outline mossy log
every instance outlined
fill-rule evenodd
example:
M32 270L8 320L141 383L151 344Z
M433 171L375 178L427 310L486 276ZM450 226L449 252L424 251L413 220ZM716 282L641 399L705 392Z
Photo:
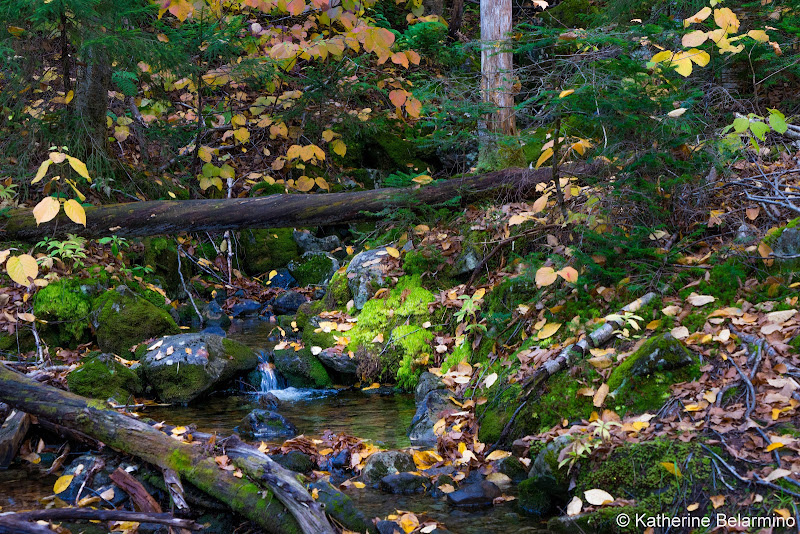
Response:
M264 455L256 456L262 465L261 471L270 475L256 480L235 477L232 471L220 469L215 460L200 446L178 441L145 423L106 408L102 402L87 399L31 380L0 364L0 400L28 413L84 433L121 452L127 453L163 469L172 469L184 479L209 495L227 504L235 512L255 523L268 532L278 534L333 534L335 531L320 505L314 501L305 488L296 478L296 474L285 469Z
M414 209L421 205L437 204L456 198L463 204L494 195L512 199L522 199L534 192L537 184L551 180L551 169L511 168L485 174L452 179L424 187L396 189L388 188L348 193L314 194L278 194L265 197L211 200L149 201L86 208L86 227L73 223L62 212L53 223L37 225L31 209L9 210L7 221L0 234L4 240L29 241L72 233L80 236L96 238L111 235L123 237L139 237L186 232L214 232L250 228L275 228L321 226L376 219L387 210L402 208ZM579 164L562 166L563 174L586 175L598 170L598 166Z

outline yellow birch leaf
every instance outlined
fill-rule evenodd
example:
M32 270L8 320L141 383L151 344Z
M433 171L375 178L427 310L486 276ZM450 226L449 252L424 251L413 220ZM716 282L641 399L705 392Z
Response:
M64 206L64 210L67 216L74 222L81 225L86 226L86 216L85 211L82 205L73 199L70 199L65 202Z
M563 323L547 323L537 334L537 339L540 340L547 339L553 335L559 330Z
M40 164L38 171L31 183L32 185L42 180L47 171L49 167L53 162L52 159L47 159Z
M54 197L49 196L44 198L33 208L32 212L36 221L37 226L42 223L50 221L56 217L60 210L60 202Z
M66 158L66 154L59 152L51 152L49 155L49 159L54 163L58 164L63 162Z
M425 185L429 183L433 180L431 176L425 175L421 175L412 179L413 182L418 183L422 185Z
M315 180L307 176L301 176L295 183L295 188L300 191L304 192L308 192L313 188L315 184Z
M400 253L396 248L392 247L386 247L386 251L390 256L394 258L398 258L400 257Z
M747 36L759 42L765 43L769 41L769 37L764 30L751 30L747 32Z
M738 30L740 25L740 21L734 12L729 8L720 8L714 10L714 20L718 27L724 30L728 33L736 33Z
M535 277L536 284L538 288L548 286L552 284L557 280L558 276L554 269L551 267L542 267L537 270Z
M70 165L78 174L84 178L89 182L92 181L89 175L86 165L80 160L74 157L66 155L66 157Z
M548 148L542 153L538 159L536 164L536 168L538 168L550 158L553 156L553 150L552 148Z
M574 93L574 89L563 90L559 95L559 98L564 98Z
M707 33L701 30L697 30L683 36L682 41L682 45L685 47L690 48L698 46L704 43L708 38Z
M61 493L67 489L70 485L75 475L63 475L57 479L54 485L53 491L57 494Z
M347 151L347 146L343 141L339 139L334 139L330 144L331 149L333 152L341 157L344 157Z
M236 140L242 143L247 142L250 138L250 133L248 129L244 127L234 129L233 133Z
M532 211L534 214L543 211L546 207L549 199L549 195L550 194L546 193L541 196L533 203L532 207Z
M659 464L671 474L677 477L682 477L682 473L676 463L672 462L662 462Z
M571 283L576 283L578 278L579 274L573 267L568 266L555 273Z
M319 188L329 191L330 188L329 185L325 179L321 177L317 177L316 179L315 177L315 182Z
M783 447L784 444L780 442L774 442L767 446L765 450L766 452L770 452L781 447Z
M684 20L684 27L688 27L690 24L695 23L703 22L705 20L711 15L712 11L710 7L706 6L694 15Z
M719 495L715 496L711 496L710 499L714 508L715 509L716 509L724 505L725 501L725 496L723 495Z

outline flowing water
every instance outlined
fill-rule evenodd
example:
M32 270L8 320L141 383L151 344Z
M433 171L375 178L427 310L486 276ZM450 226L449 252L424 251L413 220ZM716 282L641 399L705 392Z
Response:
M199 431L228 435L252 409L262 408L259 397L268 393L278 398L280 403L276 411L293 423L301 434L316 438L326 430L345 433L369 440L384 448L405 448L411 445L405 432L415 412L413 395L401 394L385 395L353 389L333 389L321 390L286 388L265 350L274 345L269 325L258 320L246 323L235 322L229 331L229 337L249 346L261 354L259 390L224 396L212 396L190 406L148 407L142 413L148 417L177 425L195 424ZM543 532L544 524L539 521L517 514L512 502L484 510L468 512L457 509L427 495L402 496L384 494L371 488L359 489L349 488L347 492L367 517L385 517L399 510L411 511L422 517L443 523L453 534L531 533ZM0 491L0 510L7 511L39 508L38 499L51 494L55 477L30 476L22 467L0 473L0 486L9 489Z

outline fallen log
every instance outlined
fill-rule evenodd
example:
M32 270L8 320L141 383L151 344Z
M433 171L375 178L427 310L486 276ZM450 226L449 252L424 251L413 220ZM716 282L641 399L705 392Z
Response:
M0 239L29 241L71 233L79 236L97 238L105 236L138 237L185 232L220 232L237 229L322 226L376 219L388 210L402 208L415 209L421 205L431 205L459 198L462 205L492 195L513 200L524 198L534 192L537 184L549 182L552 173L549 168L532 169L512 168L485 174L451 179L428 186L412 188L388 188L348 193L310 194L277 194L266 197L212 200L154 201L118 204L86 208L86 226L75 224L62 213L53 222L37 225L31 209L9 210L6 224L0 233ZM576 164L561 167L565 174L588 175L600 168L594 165Z
M201 530L203 527L194 521L188 519L176 518L167 513L156 513L134 512L122 510L99 510L87 508L52 508L41 510L0 514L0 526L5 522L16 525L24 522L47 521L131 521L140 523L157 524L178 528L193 530ZM48 529L44 531L52 534L52 530Z
M35 382L0 364L0 400L39 418L52 420L63 426L80 431L104 443L115 450L130 454L162 469L171 469L202 491L226 504L235 512L242 515L268 532L278 534L295 534L300 531L309 534L334 534L334 529L321 507L296 478L297 474L287 470L266 456L259 458L271 478L252 480L247 477L237 478L232 471L222 469L200 444L193 445L172 438L143 422L106 408L105 403L84 398L77 395Z
M7 417L0 427L0 468L7 468L18 452L21 443L29 429L30 421L28 414L18 410L14 410Z

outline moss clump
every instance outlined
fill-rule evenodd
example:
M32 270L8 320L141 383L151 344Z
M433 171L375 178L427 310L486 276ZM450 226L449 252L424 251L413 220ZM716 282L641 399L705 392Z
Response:
M499 439L503 429L517 407L518 397L521 391L521 387L517 384L514 384L504 390L498 395L496 391L491 391L487 392L487 397L492 399L481 414L480 425L478 435L480 441L488 443L494 443ZM501 385L495 385L494 388L501 388Z
M176 297L181 284L180 275L178 271L178 260L177 245L173 240L162 237L155 237L143 239L144 249L143 262L154 270L153 276L161 281L161 286L172 298ZM191 279L191 268L189 262L182 262L181 269L186 280Z
M311 285L319 285L324 283L330 273L333 266L333 262L331 258L324 254L314 254L299 261L299 266L293 269L290 267L292 276L296 279L299 286L303 287Z
M82 342L87 340L89 328L89 313L91 309L91 298L83 292L80 282L73 280L59 280L41 289L35 296L33 312L36 317L48 321L48 325L44 330L44 335L47 342L55 346L73 347Z
M353 298L352 292L349 287L347 276L343 269L339 269L330 279L325 297L325 306L329 309L344 309L349 301Z
M305 387L326 388L332 386L332 380L323 365L311 352L309 348L304 348L298 351L291 349L276 350L273 354L273 360L277 369L284 377L290 386L301 388Z
M257 184L253 185L250 191L250 197L265 196L269 196L275 194L282 194L286 192L285 186L278 184L270 184L264 181Z
M95 327L98 344L103 351L118 354L125 354L130 347L146 339L179 333L181 331L167 312L136 295L125 286L120 286L113 290L106 291L93 302L92 321Z
M653 337L647 341L634 353L617 366L608 378L608 385L618 407L624 412L638 413L659 409L670 395L670 384L699 377L699 367L695 358L681 342L668 333Z
M533 479L526 479L518 485L517 507L525 514L537 517L545 516L550 510L552 505L550 497L547 492L541 489Z
M249 275L257 275L287 266L289 262L299 257L299 250L293 238L293 231L290 227L280 229L263 229L247 230L241 233L240 239L244 252L243 268Z
M211 383L211 377L201 366L193 365L186 365L180 367L180 373L175 366L159 366L145 370L146 381L156 393L158 398L164 402L185 404L192 400L195 392L207 390Z
M427 329L422 328L422 324L429 319L428 304L434 301L433 293L421 287L421 280L419 276L404 276L399 279L397 285L389 293L386 299L372 299L366 302L353 329L348 332L351 340L348 349L358 353L362 348L368 352L375 347L373 341L380 333L387 343L392 343L391 350L382 351L379 364L380 368L375 374L383 379L391 379L402 380L403 387L413 388L416 384L432 335Z
M712 463L697 443L686 443L676 440L657 440L643 443L629 443L618 449L608 458L580 469L575 495L583 495L584 491L594 488L601 488L615 496L622 495L635 501L635 506L603 509L592 515L591 522L595 531L616 532L640 532L633 524L627 529L621 529L614 520L618 514L625 513L632 517L639 513L652 517L666 510L676 509L679 503L687 502L706 501L708 493L712 488L704 488L703 484L710 483L712 476ZM676 464L683 474L677 478L665 468L663 463ZM705 513L701 508L698 513Z
M542 13L542 19L549 25L560 27L574 28L579 27L585 28L592 15L599 13L599 9L588 0L564 0Z
M69 373L67 377L67 383L70 391L82 396L107 400L105 399L113 398L122 403L126 402L131 395L137 395L141 393L142 389L139 379L135 372L117 361L110 355L96 355L85 359L82 366Z
M469 363L470 356L472 352L470 344L465 341L451 352L442 363L440 367L442 372L445 373L454 368L461 362L465 362Z

